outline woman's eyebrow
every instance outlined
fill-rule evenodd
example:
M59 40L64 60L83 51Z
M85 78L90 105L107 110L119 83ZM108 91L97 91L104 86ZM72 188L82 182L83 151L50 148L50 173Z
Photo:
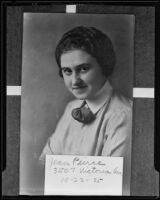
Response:
M70 69L72 68L66 67L61 67L61 70Z
M78 69L86 66L90 66L89 63L83 63L81 64L76 66L77 69L78 67Z
M73 68L77 69L79 69L85 66L90 66L90 64L88 63L84 63L74 66ZM63 70L68 69L72 69L72 68L72 67L69 67L65 66L60 68Z

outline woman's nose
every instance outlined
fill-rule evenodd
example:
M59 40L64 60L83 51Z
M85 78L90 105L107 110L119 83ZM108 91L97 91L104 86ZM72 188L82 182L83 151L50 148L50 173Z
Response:
M75 85L79 83L80 82L81 82L80 76L76 73L75 72L72 76L72 85Z

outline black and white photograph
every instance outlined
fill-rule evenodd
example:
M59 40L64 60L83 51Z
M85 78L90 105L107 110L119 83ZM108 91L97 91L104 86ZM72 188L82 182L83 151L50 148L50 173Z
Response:
M46 155L77 156L123 157L122 195L130 195L132 143L133 74L134 62L134 24L135 20L134 15L124 14L83 14L43 13L23 13L23 34L22 57L22 85L21 108L20 156L20 194L35 195L44 195L45 169L45 161Z
M159 40L159 5L156 1L150 2L104 2L68 3L43 1L15 2L2 1L2 13L1 17L2 38L1 42L2 52L2 72L1 91L2 95L1 116L2 182L2 198L11 198L36 197L45 198L69 198L90 196L99 198L103 196L107 198L118 197L138 198L142 197L152 199L159 196L159 141L157 123L158 102L156 85L159 79L158 71L159 67L158 58Z

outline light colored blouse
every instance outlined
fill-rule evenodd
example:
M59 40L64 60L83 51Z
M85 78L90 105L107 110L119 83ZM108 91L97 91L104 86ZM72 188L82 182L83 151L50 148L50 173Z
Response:
M83 100L75 100L69 103L66 107L64 113L58 123L54 133L50 137L47 142L44 148L40 157L41 162L45 160L45 154L58 155L74 155L97 156L107 156L124 157L123 187L123 195L130 195L130 185L131 163L131 144L132 122L132 102L128 99L114 91L108 80L105 84L95 97L94 99L90 100L86 100L89 107L96 117L92 123L88 124L84 124L73 119L71 113L72 109L76 108L81 106Z

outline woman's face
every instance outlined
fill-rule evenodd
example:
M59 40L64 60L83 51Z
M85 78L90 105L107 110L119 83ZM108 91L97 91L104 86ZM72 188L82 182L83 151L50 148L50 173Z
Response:
M102 71L102 70L97 61L93 56L82 50L77 49L73 49L75 50L68 51L62 54L61 57L61 67L64 80L65 84L68 89L76 98L81 99L92 99L105 83L107 78L105 76Z

